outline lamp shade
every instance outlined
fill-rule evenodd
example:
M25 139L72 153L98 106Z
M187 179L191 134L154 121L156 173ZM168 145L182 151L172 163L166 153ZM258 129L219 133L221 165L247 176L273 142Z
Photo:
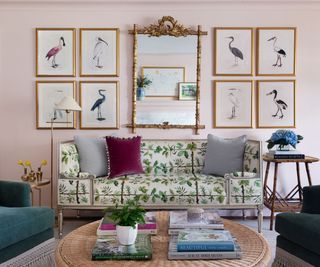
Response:
M65 96L60 102L60 103L57 104L55 108L58 110L75 111L81 111L81 107L78 104L73 98L69 96Z

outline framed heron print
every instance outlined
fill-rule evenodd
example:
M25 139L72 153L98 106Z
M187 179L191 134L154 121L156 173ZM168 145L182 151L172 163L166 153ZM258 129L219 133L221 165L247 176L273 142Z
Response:
M258 76L295 76L296 58L296 28L292 27L286 27L270 28L265 27L261 28L257 28L257 64L256 64Z
M215 80L214 83L214 128L252 128L252 104L253 82L250 80L234 80L230 81L224 80Z
M72 28L36 28L36 77L47 77L51 76L62 77L75 77L75 50L76 52L75 41L76 31Z
M214 75L219 76L253 76L253 28L227 27L218 27L214 29Z
M90 76L111 77L115 77L119 76L119 28L81 28L80 31L80 76Z
M258 80L257 83L257 128L295 128L295 116L296 112L295 107L295 80Z
M115 81L80 81L80 101L82 109L80 116L80 129L119 129L119 83Z
M54 119L53 127L61 129L76 129L76 118L74 112L66 113L66 111L56 109L55 106L66 96L76 97L76 86L74 81L36 81L36 125L37 129L51 129L51 121Z

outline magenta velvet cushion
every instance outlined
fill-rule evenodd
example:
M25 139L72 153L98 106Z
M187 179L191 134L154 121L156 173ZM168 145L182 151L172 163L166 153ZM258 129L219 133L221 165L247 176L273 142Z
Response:
M141 149L141 137L139 136L131 138L125 139L127 138L120 138L107 136L106 139L107 147L109 158L110 173L109 178L126 175L144 173L144 171L141 162L140 147Z

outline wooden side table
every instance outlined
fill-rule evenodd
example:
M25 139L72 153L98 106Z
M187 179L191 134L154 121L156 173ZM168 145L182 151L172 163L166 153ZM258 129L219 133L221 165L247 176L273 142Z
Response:
M37 190L39 193L39 206L41 206L42 195L41 197L42 191L41 193L42 188L50 184L50 180L48 179L42 179L41 181L29 182L29 183L31 187L31 193L32 201L32 205L34 205L34 194L33 190Z
M264 184L263 188L264 198L264 205L271 210L270 226L270 230L273 230L274 212L296 212L301 210L302 202L302 189L300 175L300 163L304 163L308 179L309 185L312 185L311 175L310 173L309 164L314 162L318 162L320 160L318 158L307 156L303 159L274 159L267 155L263 155L263 159L267 164L265 174ZM282 163L295 163L296 167L297 179L297 185L284 197L280 195L277 191L278 165ZM267 184L269 171L271 163L274 163L274 167L273 188L271 189ZM295 196L298 194L298 197Z

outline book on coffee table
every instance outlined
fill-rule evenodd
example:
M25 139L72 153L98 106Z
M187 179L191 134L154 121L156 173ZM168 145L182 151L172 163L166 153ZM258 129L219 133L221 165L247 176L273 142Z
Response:
M177 247L177 241L178 237L176 236L171 236L169 245L168 254L168 259L171 260L189 260L194 259L192 260L201 259L207 260L220 259L240 259L242 258L242 254L241 249L238 243L235 240L235 250L233 251L212 251L190 252L178 252Z
M235 251L235 246L234 241L229 231L225 230L214 230L208 229L200 230L194 229L192 230L183 230L179 232L177 243L177 249L179 252L188 251Z
M157 233L157 228L156 217L154 212L147 212L145 215L145 224L138 224L138 233L141 234L149 234L156 235ZM101 236L116 235L116 226L112 220L108 217L109 215L107 212L100 222L98 227L97 230L97 236Z
M302 153L302 152L295 150L282 151L280 150L272 150L267 153L267 155L270 157L274 159L305 159L305 154Z
M120 245L116 239L116 237L106 236L102 238L98 238L94 247L92 251L92 260L150 260L152 257L152 250L151 239L150 235L138 234L135 244L128 246Z
M171 211L170 213L169 226L168 232L170 236L171 235L177 234L183 229L216 229L223 230L224 226L221 218L217 212L213 211L206 211L204 212L202 220L200 222L196 222L188 221L187 215L187 211Z

